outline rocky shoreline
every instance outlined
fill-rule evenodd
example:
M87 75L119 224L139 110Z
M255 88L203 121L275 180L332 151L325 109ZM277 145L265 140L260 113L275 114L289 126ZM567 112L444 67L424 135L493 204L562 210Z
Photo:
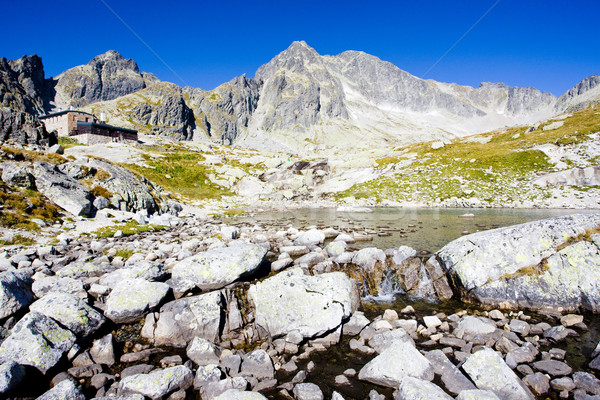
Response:
M594 251L573 264L598 263L598 214L558 218L485 232L460 238L433 256L424 258L407 246L384 250L372 247L354 251L351 244L363 237L331 228L271 229L255 225L230 226L215 218L167 218L171 228L124 237L61 239L58 244L21 249L7 247L0 268L1 293L0 392L9 399L112 398L191 399L292 398L300 400L331 398L459 399L598 398L600 382L593 374L600 366L598 350L584 348L580 336L589 334L589 322L576 310L594 310L598 294L580 286L583 301L568 307L573 297L557 298L562 303L512 304L513 312L496 308L512 306L498 295L487 311L472 309L467 304L443 313L434 302L452 298L481 302L464 293L466 273L455 274L456 265L446 261L450 252L460 259L461 242L480 245L483 260L474 258L473 265L489 264L489 243L502 247L502 240L516 240L519 232L530 232L529 239L538 238L536 228L557 239L553 242L540 240L540 259L560 258L565 272L573 250L583 246ZM364 297L382 294L390 283L396 291L434 301L427 313L407 306L374 312ZM503 261L494 255L499 264L524 273L516 242ZM576 345L586 358L584 365L568 366L568 351ZM525 311L522 307L552 310L544 317ZM544 281L544 269L526 278ZM524 278L498 273L503 282ZM527 296L527 286L521 285L522 295ZM326 357L343 352L333 360ZM532 248L523 238L521 245Z

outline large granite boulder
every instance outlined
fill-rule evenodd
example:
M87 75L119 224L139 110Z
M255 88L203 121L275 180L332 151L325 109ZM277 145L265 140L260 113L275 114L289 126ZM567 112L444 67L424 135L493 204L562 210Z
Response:
M33 177L26 166L20 165L14 162L7 161L0 164L0 168L2 169L2 173L1 177L2 181L11 186L15 186L20 187L27 189L32 189L34 186L34 181Z
M108 190L112 195L111 201L114 205L123 210L134 212L145 210L149 213L153 213L159 210L160 206L157 202L157 199L163 199L160 193L151 182L139 175L137 175L124 168L96 158L84 158L68 164L85 167L90 171L96 171L96 177L100 176L102 179L95 179L94 184ZM63 168L68 168L70 165L64 165Z
M251 286L248 292L248 297L256 308L255 323L267 331L271 337L279 337L296 330L307 339L326 333L335 329L357 309L359 300L357 291L354 282L345 274L340 272L328 273L316 276L306 276L300 268L292 268Z
M82 299L87 299L87 292L84 287L82 280L76 279L70 277L50 276L37 279L32 284L31 288L36 297L41 298L50 293L55 293L55 292L71 294Z
M105 320L104 316L79 298L67 293L56 293L52 292L30 305L30 311L36 311L49 317L55 320L75 334L86 337L99 329Z
M100 277L99 284L112 288L116 286L122 281L132 279L142 279L150 281L157 281L162 279L165 275L163 264L159 264L151 261L142 260L131 265L127 265L114 271L107 273Z
M213 398L213 400L267 400L267 398L261 394L257 392L245 391L234 389L230 389Z
M214 248L186 258L175 265L172 271L172 284L175 291L184 292L197 287L203 290L210 290L219 289L241 278L251 275L259 267L265 256L267 251L264 247L242 242L233 242L230 246L221 248Z
M188 367L181 365L151 372L147 374L137 374L125 377L119 382L118 391L119 395L135 394L136 393L141 394L152 399L160 399L165 397L171 393L182 389L184 390L190 387L193 383L194 378L193 373Z
M561 307L565 310L587 309L595 312L600 311L600 286L596 285L600 278L600 235L592 233L600 226L600 214L581 214L543 220L467 235L448 244L437 253L437 258L463 299L496 306L537 309Z
M180 348L184 347L197 336L215 343L219 339L220 329L223 319L222 311L223 303L221 293L216 291L196 296L179 299L168 303L161 307L157 317L153 314L148 315L142 332L143 336L158 345L170 346Z
M56 165L45 162L34 162L33 175L35 179L35 184L38 190L57 205L67 211L77 216L82 215L87 216L91 214L94 197L91 192L76 180L61 172Z
M32 303L34 298L31 288L32 283L30 277L23 273L19 272L8 271L0 273L0 320L10 316L16 312Z
M109 318L116 323L124 323L133 322L140 319L149 311L157 307L168 293L170 288L167 284L160 282L150 282L143 279L131 279L120 282L110 293L106 300L105 316Z
M76 339L74 334L63 328L51 318L37 312L32 311L20 320L12 330L11 335L4 341L0 347L0 363L8 362L12 360L22 365L27 365L32 366L44 373L57 364L65 352L69 351Z
M528 399L533 400L534 397L525 385L509 367L498 353L489 348L485 348L469 356L463 365L463 369L479 389L492 391L502 400L523 400Z
M399 341L386 348L377 356L365 365L359 372L358 379L388 387L397 387L405 377L412 377L428 381L432 381L434 377L434 369L430 362L410 343Z

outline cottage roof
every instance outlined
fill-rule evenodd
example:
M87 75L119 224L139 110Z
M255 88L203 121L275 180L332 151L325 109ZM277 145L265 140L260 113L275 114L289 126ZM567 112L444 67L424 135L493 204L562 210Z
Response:
M107 129L111 129L125 132L130 133L137 134L138 132L139 131L120 127L118 127L102 123L87 122L81 121L77 121L77 125L88 125L101 128Z
M63 110L65 111L61 111L44 115L38 117L38 119L42 119L63 115L69 113L75 113L88 115L93 117L97 119L97 117L93 114L81 111L73 110Z

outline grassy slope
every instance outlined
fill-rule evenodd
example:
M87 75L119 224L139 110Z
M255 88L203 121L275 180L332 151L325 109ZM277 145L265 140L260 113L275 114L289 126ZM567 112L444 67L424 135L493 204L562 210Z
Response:
M538 145L551 144L566 146L584 142L590 139L588 134L600 131L600 106L578 112L567 118L563 126L555 130L543 131L542 127L553 121L547 122L534 131L526 133L527 127L516 127L466 138L456 139L450 144L438 149L433 149L430 143L421 143L396 149L394 154L377 160L378 168L393 166L396 172L365 183L355 185L349 189L336 195L337 198L352 196L359 198L389 199L403 201L425 201L442 200L454 197L463 198L474 197L491 202L495 200L506 201L516 200L525 201L541 196L549 196L549 192L538 188L532 189L528 182L536 176L554 171L554 167L543 152L532 148ZM489 138L489 143L480 143L472 140L485 137ZM588 160L592 163L598 160Z

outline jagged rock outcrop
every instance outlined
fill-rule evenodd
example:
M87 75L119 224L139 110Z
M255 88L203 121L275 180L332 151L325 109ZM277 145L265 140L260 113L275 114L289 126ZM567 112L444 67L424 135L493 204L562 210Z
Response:
M135 61L131 59L127 59L113 49L93 58L88 64L75 67L64 72L55 78L55 86L56 96L54 100L55 106L66 109L70 106L79 107L95 102L115 99L128 94L133 93L146 87L145 81Z
M600 291L596 283L600 278L600 272L597 267L600 262L600 234L595 233L600 226L600 214L579 214L542 220L468 235L452 241L437 253L437 258L462 299L497 306L514 308L578 310L585 309L596 312L600 311Z
M43 114L46 106L46 102L48 98L47 87L44 77L44 71L41 57L34 55L30 56L24 56L19 59L7 61L6 58L0 58L0 106L3 106L37 115Z
M57 142L57 138L54 132L48 133L46 130L44 124L40 122L37 118L27 112L15 110L3 106L0 110L0 140L4 141L8 140L24 144L35 144L47 146L51 146Z
M210 91L188 87L184 88L184 93L190 96L190 105L199 124L198 128L206 133L211 139L220 141L222 143L233 143L248 125L253 114L258 104L259 98L260 84L255 80L244 75L235 78L229 82L221 85L215 89Z
M570 112L579 110L585 108L587 105L600 102L600 75L596 74L596 75L591 76L584 79L564 94L558 98L554 108L556 112Z

